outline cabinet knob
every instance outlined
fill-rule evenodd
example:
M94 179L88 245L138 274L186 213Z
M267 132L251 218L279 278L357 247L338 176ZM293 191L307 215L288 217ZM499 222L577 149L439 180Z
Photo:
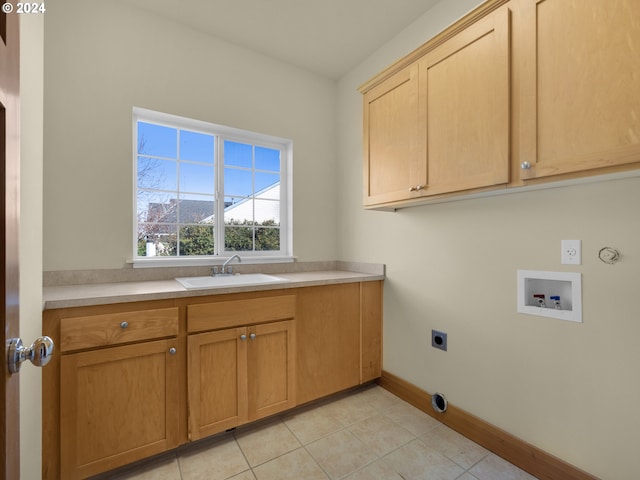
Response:
M530 162L526 161L525 161L521 163L521 169L526 170L530 169L531 167L531 166Z
M126 329L128 326L129 325L127 321L122 321L124 322L121 322L120 326L122 329Z
M411 192L416 191L416 187L412 186L409 188L410 193Z
M240 335L240 340L244 340L243 341L247 339L247 336L245 334L241 334L243 335Z
M175 355L177 351L175 347L171 347L169 350L169 354L171 355Z
M251 333L250 335L250 339L253 340L255 340L256 336L256 334L255 333Z
M424 185L417 185L416 188L417 191L424 189Z
M424 189L425 188L424 185L419 185L415 186L411 186L409 189L410 192L419 191Z

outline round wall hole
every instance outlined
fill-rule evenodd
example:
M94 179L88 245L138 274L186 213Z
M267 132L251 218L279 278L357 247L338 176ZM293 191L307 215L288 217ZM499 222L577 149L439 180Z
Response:
M435 411L439 413L444 413L447 409L448 403L444 395L439 393L436 393L432 395L432 406Z
M434 342L438 345L442 345L443 341L443 338L440 336L435 336L434 338Z

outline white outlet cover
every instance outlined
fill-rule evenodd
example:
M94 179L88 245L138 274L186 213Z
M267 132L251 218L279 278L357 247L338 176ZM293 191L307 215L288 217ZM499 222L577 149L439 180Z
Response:
M581 265L581 240L561 240L561 264Z

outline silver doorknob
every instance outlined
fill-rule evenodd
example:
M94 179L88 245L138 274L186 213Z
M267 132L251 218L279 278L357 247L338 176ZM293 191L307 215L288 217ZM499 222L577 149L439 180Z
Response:
M531 166L530 162L526 161L525 161L521 163L521 169L526 170L530 169L531 167Z
M255 333L251 333L250 335L250 339L253 340L255 340L256 336L256 334Z
M240 340L246 340L247 336L245 334L241 334L240 336Z
M171 347L169 350L169 354L171 355L175 355L177 351L175 347Z
M54 342L49 336L44 336L36 339L31 346L27 348L23 346L22 340L18 338L9 339L8 350L8 368L11 373L18 373L23 362L29 359L34 366L44 366L50 361L54 348Z
M128 326L129 325L127 321L122 321L124 322L121 322L120 326L122 329L126 329Z

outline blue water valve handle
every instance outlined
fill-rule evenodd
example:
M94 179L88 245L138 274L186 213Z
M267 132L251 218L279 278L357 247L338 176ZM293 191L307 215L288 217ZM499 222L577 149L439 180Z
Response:
M556 309L561 309L560 302L560 296L549 296L550 300L553 301L554 305Z

